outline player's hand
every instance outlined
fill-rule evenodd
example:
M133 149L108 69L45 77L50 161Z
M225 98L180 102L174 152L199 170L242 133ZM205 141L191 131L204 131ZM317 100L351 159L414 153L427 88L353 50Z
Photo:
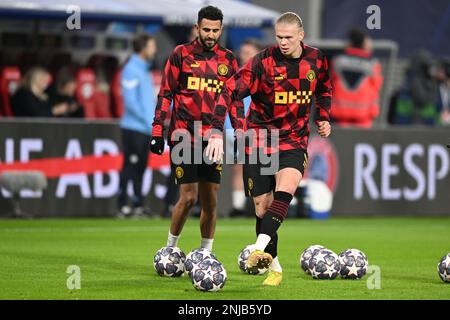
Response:
M205 153L209 160L218 163L222 161L222 157L224 153L223 150L223 139L222 135L215 134L210 137L208 141L208 145L206 148Z
M324 138L328 137L331 133L331 126L329 122L327 121L319 121L318 124L318 129L317 131L319 135L323 138Z
M150 142L150 151L153 153L160 155L162 155L164 151L164 138L162 137L152 137L151 141Z

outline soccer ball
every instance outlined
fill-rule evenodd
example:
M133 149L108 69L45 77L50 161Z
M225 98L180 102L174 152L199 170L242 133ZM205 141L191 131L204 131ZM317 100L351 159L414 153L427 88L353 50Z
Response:
M303 270L308 274L310 274L309 269L309 261L312 256L320 250L323 249L325 249L326 248L320 245L311 245L302 252L300 256L300 265Z
M207 258L217 259L213 253L209 250L205 248L196 248L187 254L185 262L185 270L191 278L192 274L191 272L195 265Z
M357 249L347 249L339 254L339 261L341 266L340 273L343 279L360 279L366 274L368 266L368 260L365 254L361 251Z
M450 283L450 253L449 253L444 256L441 259L438 265L438 272L441 279L445 282Z
M330 250L326 249L321 249L312 255L309 261L309 271L313 278L318 279L325 279L330 280L334 279L339 275L340 269L340 263L337 254Z
M261 269L256 267L250 268L247 267L246 263L249 256L252 251L254 251L254 245L252 244L247 246L241 250L238 256L238 265L240 269L242 272L254 275L261 275L267 272L268 269L266 268Z
M184 265L186 257L179 247L163 247L158 250L153 259L155 271L161 276L175 277L179 277L185 272Z
M209 292L213 292L221 290L224 286L226 282L227 278L227 273L224 267L218 260L210 258L206 258L193 266L191 279L193 285L197 290Z

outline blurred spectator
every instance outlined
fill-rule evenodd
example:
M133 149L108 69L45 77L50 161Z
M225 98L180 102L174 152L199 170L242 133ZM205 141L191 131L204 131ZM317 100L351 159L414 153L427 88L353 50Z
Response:
M407 71L403 85L391 98L388 120L392 124L417 124L434 125L439 123L446 124L450 123L450 119L448 95L449 85L448 67L445 63L441 65L435 61L430 53L425 50L419 50L412 59L410 66Z
M390 100L389 106L388 117L388 122L391 124L402 124L400 125L408 124L412 124L414 115L414 104L411 95L410 87L411 77L411 72L407 71L405 80L401 87L393 94Z
M242 66L248 62L253 56L261 50L262 50L262 46L260 42L256 39L252 38L247 38L241 45L239 49L239 53L238 58L240 65Z
M49 91L49 100L51 105L57 105L63 103L67 104L68 106L66 113L57 115L57 116L61 116L79 118L84 118L84 111L82 105L78 101L75 96L76 88L77 84L74 76L69 69L65 68L61 68L57 74L55 84Z
M440 94L438 78L441 78L441 83L445 83L444 78L429 52L425 50L419 50L414 56L411 61L411 66L407 69L405 80L401 88L395 93L391 99L388 119L391 124L422 124L431 125L436 124L439 118L438 103Z
M337 125L346 126L355 126L367 128L372 126L373 121L379 114L380 109L379 100L379 95L383 80L380 63L376 59L372 57L372 42L368 35L363 31L355 28L349 31L350 43L343 54L338 55L332 62L332 71L331 71L333 90L333 95L331 111L331 117Z
M439 84L438 107L440 115L440 123L443 125L450 125L450 60L443 63L442 68L439 73L438 78Z
M411 64L412 65L411 74L410 90L414 108L413 122L421 124L432 125L437 123L439 116L437 108L437 101L439 94L439 85L437 77L438 67L430 53L424 50L420 50L414 57Z
M20 87L12 97L12 107L14 116L19 117L45 117L62 116L68 112L70 106L65 102L57 103L53 105L50 103L48 96L45 92L51 80L51 77L48 71L40 67L34 67L27 72Z
M118 201L119 217L125 217L132 215L130 214L139 215L151 214L149 210L143 206L142 186L143 176L147 167L148 160L150 136L156 101L151 76L149 70L156 53L156 42L154 38L146 34L142 34L137 36L133 41L133 45L134 53L125 65L121 74L121 85L124 101L124 112L120 123L122 135L123 153L123 164L120 176L120 187L118 197ZM128 205L127 188L129 181L132 181L134 193L132 200L132 208Z
M242 164L235 164L231 166L232 172L232 208L228 215L231 216L236 216L249 215L253 216L254 212L245 212L246 206L246 200L244 187L242 178L243 176L243 171ZM256 39L250 38L241 43L238 58L241 66L245 65L250 59L262 49L261 44ZM228 115L224 126L230 136L227 138L227 142L233 142L234 138L234 129L232 129L231 122ZM243 100L245 112L247 114L251 101L251 96L248 96ZM228 150L233 150L234 145L228 145Z

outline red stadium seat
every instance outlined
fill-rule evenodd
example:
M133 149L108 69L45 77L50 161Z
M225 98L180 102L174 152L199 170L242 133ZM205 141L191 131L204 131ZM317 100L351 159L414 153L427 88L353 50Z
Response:
M19 68L14 66L8 66L3 68L0 74L0 103L1 101L0 115L9 117L13 116L13 114L10 101L12 96L16 90L19 84L21 78L21 74Z
M121 70L117 70L111 82L111 97L112 113L115 118L119 118L122 117L124 108L124 103L121 88L121 84L120 80L121 76Z
M87 67L92 69L96 72L101 71L106 78L108 82L111 81L119 65L119 61L117 57L110 55L97 54L93 54L89 59L86 65Z
M112 114L110 108L110 99L109 95L102 91L97 90L94 94L95 108L95 118L99 118L108 119L112 118Z
M96 105L95 100L96 82L96 78L94 73L92 69L86 68L82 68L77 71L76 76L77 87L76 92L76 96L79 102L83 105L84 109L85 118L92 119L96 117Z

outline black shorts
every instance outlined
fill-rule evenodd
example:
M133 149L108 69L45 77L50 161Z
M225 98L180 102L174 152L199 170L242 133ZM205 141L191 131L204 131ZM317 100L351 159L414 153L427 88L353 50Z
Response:
M194 161L195 159L194 153L200 151L191 147L191 156L189 161L185 162L178 163L174 163L174 160L172 156L172 151L175 146L171 146L171 169L174 173L175 179L175 184L179 185L180 184L195 183L200 181L204 181L213 183L220 184L221 180L222 170L222 164L218 164L214 163L211 164L205 163L203 156L207 145L207 142L202 144L201 156L197 155L198 159L200 156L200 161Z
M245 192L247 197L255 197L266 193L275 190L276 183L275 178L275 174L280 170L286 168L295 168L303 175L307 166L308 158L307 151L300 149L293 149L295 150L281 151L273 155L269 164L266 158L263 162L258 157L256 164L250 163L250 159L247 155L243 167L243 179ZM276 165L276 158L277 156L279 165Z

